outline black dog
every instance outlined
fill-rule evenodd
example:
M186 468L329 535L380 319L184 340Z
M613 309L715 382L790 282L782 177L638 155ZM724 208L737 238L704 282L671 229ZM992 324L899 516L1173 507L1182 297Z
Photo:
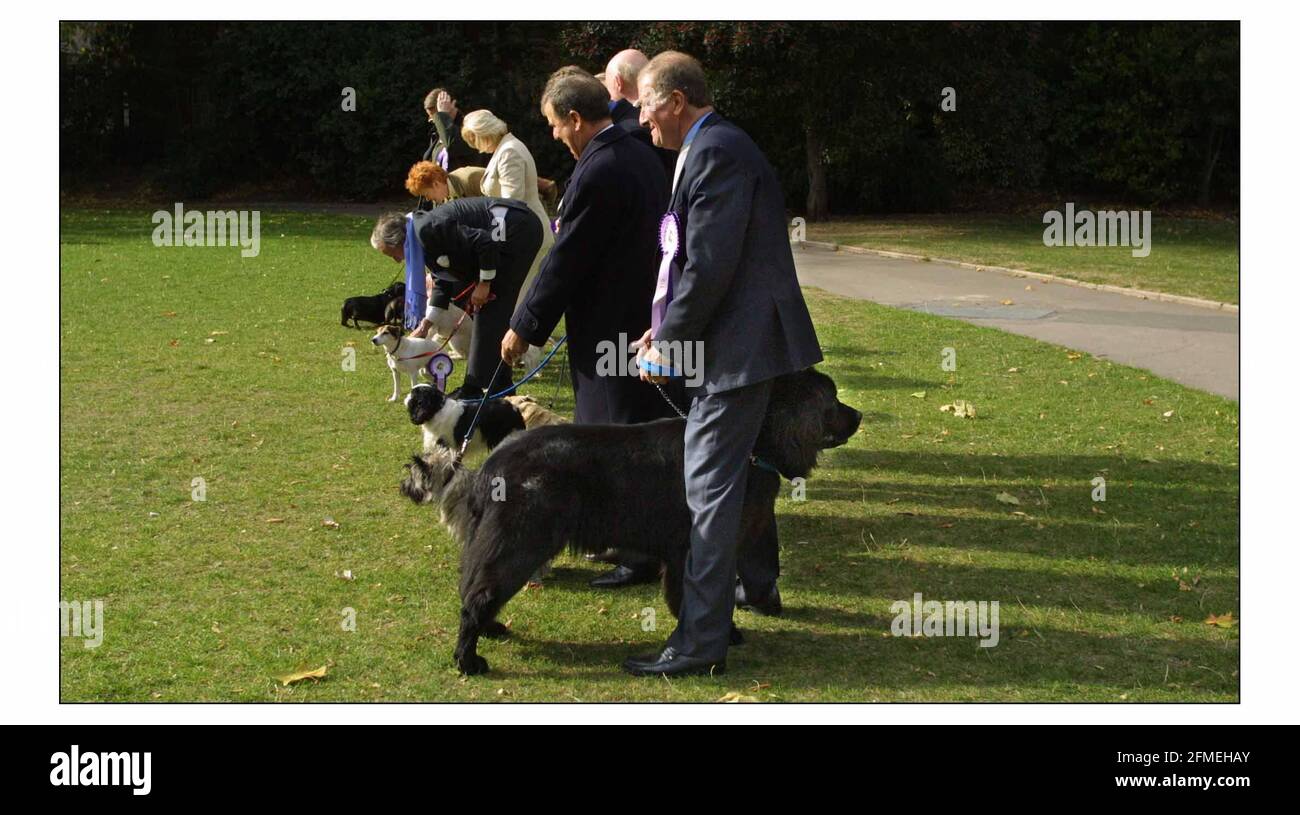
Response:
M440 502L442 522L462 544L460 633L454 656L464 674L483 674L489 665L476 651L478 638L504 636L508 630L494 617L536 570L567 546L578 552L599 552L611 547L646 554L664 562L664 598L675 617L679 613L691 521L684 490L684 419L666 419L638 425L561 425L541 427L508 439L488 457L478 472L462 467L446 452L435 451L410 462L400 490L416 503ZM742 548L762 540L767 525L775 523L774 504L781 482L774 469L786 478L806 477L815 465L819 451L844 444L858 429L862 414L837 400L835 383L823 373L810 369L774 379L769 407L753 453L758 461L750 468L739 541Z
M466 453L471 454L482 447L492 451L509 435L526 427L523 416L515 405L501 399L491 400L483 404L480 412L477 402L466 403L448 398L439 390L431 385L421 383L412 388L405 401L411 423L422 426L424 434L424 453L432 452L439 446L459 451L477 411L478 417L473 439Z
M367 322L375 325L390 324L394 323L394 312L398 321L402 316L405 297L405 285L403 281L396 281L380 293L370 296L361 296L348 298L344 301L341 312L341 324L346 328L351 320L353 327L359 327L358 320ZM398 304L394 310L393 303Z

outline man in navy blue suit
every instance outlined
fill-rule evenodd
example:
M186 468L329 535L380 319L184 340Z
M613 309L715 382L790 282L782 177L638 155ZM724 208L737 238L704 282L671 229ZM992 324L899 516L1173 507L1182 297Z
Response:
M693 57L677 52L659 53L639 74L641 122L650 127L655 145L679 150L668 213L661 225L671 263L662 267L654 298L650 330L641 339L645 360L654 372L683 370L692 358L703 361L695 373L685 433L685 491L692 522L679 622L662 653L626 660L624 669L638 676L706 674L723 672L731 637L741 513L754 444L765 416L773 378L821 362L822 354L796 276L786 228L784 198L774 170L748 135L715 112L702 67ZM688 345L700 353L686 356Z
M570 67L557 70L548 83L542 97L542 111L552 126L554 137L566 145L577 161L558 211L556 241L511 320L511 328L501 343L501 357L513 365L530 344L542 345L563 314L568 334L568 355L575 392L575 422L630 424L671 415L668 406L652 386L626 374L626 356L613 375L600 363L602 350L628 348L649 326L651 297L656 283L657 225L668 203L668 182L652 149L612 123L608 107L608 96L600 82L581 69Z

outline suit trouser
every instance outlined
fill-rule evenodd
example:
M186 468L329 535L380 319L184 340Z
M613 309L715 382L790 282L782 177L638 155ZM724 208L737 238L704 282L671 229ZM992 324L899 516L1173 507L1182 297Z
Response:
M468 388L483 388L489 395L507 387L512 383L511 366L501 364L501 343L509 326L522 285L542 245L541 225L530 210L512 211L507 216L507 233L511 236L500 253L497 274L490 286L494 297L473 315L473 333L464 384Z
M686 561L680 618L668 644L687 656L720 661L725 657L729 643L735 597L736 557L750 458L767 408L771 386L770 380L719 393L698 395L691 403L685 433L685 493L691 516L690 548Z

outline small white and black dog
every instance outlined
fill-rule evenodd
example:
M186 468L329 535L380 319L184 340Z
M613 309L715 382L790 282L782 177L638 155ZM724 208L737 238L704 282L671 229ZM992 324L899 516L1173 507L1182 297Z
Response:
M423 451L430 454L440 447L459 451L477 410L478 419L467 455L493 449L512 433L526 429L525 419L517 407L505 399L491 400L482 405L481 412L477 402L465 403L447 396L431 384L420 383L412 387L405 400L410 421L423 429Z
M387 363L392 373L393 391L387 402L395 402L399 396L399 370L409 376L412 388L416 386L422 373L439 346L436 340L403 336L401 328L397 326L386 325L381 327L372 338L371 343L383 348L387 355Z

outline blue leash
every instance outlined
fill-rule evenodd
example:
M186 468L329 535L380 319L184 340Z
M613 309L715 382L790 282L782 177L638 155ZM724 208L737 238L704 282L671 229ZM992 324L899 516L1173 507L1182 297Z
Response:
M465 404L479 403L498 398L509 394L531 379L546 365L567 339L567 333L557 341L551 350L531 372L510 387L497 393L479 398L458 400Z

